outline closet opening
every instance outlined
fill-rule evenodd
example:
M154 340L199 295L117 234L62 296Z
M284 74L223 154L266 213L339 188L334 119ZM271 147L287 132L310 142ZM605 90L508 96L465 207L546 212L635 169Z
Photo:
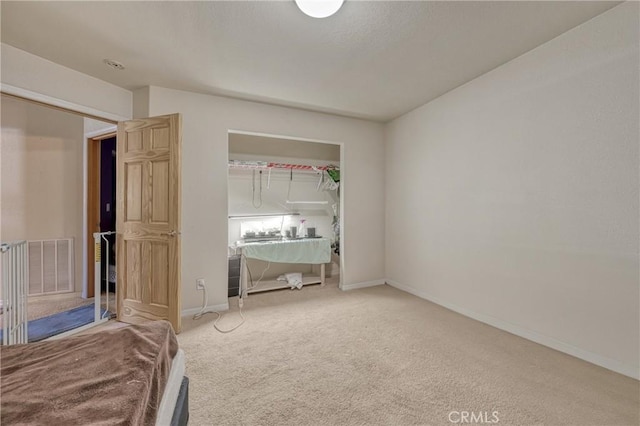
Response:
M231 131L228 136L228 296L245 298L255 293L284 290L302 291L309 285L341 285L342 255L342 204L343 196L341 175L343 145L335 143L298 139L269 135Z

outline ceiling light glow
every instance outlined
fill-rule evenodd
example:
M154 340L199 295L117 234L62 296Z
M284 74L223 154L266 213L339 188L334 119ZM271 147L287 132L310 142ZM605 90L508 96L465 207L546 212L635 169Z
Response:
M311 17L318 18L323 18L328 17L336 13L341 7L345 0L295 0L295 2L302 12Z

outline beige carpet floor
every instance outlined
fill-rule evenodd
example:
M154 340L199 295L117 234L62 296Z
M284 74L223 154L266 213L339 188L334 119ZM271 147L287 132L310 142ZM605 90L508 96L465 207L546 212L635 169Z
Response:
M245 302L246 323L233 333L221 334L213 328L214 314L198 320L184 319L179 341L186 353L190 390L191 425L448 425L451 411L482 413L490 421L495 410L500 425L639 425L639 382L475 321L388 286L382 286L343 292L334 284L323 287L309 286L300 291L281 291L251 295ZM218 325L231 328L239 319L235 305ZM451 420L460 420L455 412Z

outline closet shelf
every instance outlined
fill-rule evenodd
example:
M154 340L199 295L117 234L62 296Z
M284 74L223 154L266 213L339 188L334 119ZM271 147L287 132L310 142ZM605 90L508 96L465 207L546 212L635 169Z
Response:
M293 170L306 171L319 172L332 169L336 170L340 168L333 165L317 166L293 164L272 162L258 161L230 160L228 164L229 168L264 170L274 169Z
M280 281L274 279L270 280L263 280L254 288L246 290L248 294L269 291L274 290L287 289L292 287L285 281ZM302 285L304 286L314 284L323 284L323 280L321 276L310 274L303 274L302 279Z

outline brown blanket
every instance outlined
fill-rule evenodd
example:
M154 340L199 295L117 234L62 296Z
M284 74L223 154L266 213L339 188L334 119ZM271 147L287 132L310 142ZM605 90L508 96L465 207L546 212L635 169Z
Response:
M170 324L165 321L157 321L144 325L134 326L52 341L4 347L0 348L0 422L4 425L154 425L156 416L173 358L177 352L178 344Z

